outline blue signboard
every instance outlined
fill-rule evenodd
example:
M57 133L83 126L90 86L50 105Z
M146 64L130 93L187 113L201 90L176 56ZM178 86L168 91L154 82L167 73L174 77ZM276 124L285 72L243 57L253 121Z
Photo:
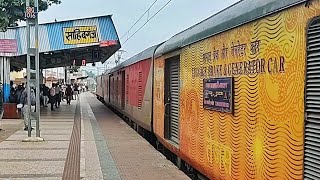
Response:
M233 113L233 78L215 78L211 79L204 79L203 86L203 105L204 109L214 110L217 111L224 112Z

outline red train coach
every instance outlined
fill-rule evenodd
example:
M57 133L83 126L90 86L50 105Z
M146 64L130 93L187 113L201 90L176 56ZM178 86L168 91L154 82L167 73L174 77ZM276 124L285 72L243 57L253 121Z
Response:
M104 98L103 93L103 87L104 83L102 83L102 80L103 76L97 76L96 79L97 85L96 90L96 94L98 98L102 100L103 96Z
M104 100L105 102L109 102L110 93L109 78L108 72L103 75L102 76L101 82L103 85L102 84L103 90L102 96L103 95L101 100Z
M110 70L110 72L103 76L100 81L104 84L102 92L103 98L106 103L131 120L141 127L151 132L152 124L152 83L153 77L152 79L153 72L152 74L153 67L152 62L154 53L156 49L159 45L157 45L147 49L124 62ZM99 81L97 84L99 85Z

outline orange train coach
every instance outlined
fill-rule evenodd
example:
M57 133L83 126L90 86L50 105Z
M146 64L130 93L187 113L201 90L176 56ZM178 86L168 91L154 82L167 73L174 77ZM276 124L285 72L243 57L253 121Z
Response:
M182 169L210 179L320 179L320 33L320 0L242 0L176 35L159 45L151 47L117 66L97 81L98 98L102 99L128 121L139 133L143 135Z

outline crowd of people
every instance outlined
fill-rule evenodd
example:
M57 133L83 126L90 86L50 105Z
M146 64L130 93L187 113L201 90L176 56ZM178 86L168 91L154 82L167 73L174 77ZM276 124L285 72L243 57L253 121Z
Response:
M62 101L66 101L68 106L71 104L71 100L76 100L79 98L79 94L87 90L87 87L76 84L70 84L64 85L66 84L53 83L51 88L48 87L44 84L40 85L40 105L43 107L48 107L48 104L50 104L51 111L55 111L55 109L59 108ZM10 90L9 103L17 103L17 108L21 111L24 121L25 129L23 130L28 130L29 113L29 108L34 108L30 110L33 112L35 110L36 100L36 92L34 87L30 87L31 93L31 98L30 96L31 103L31 107L28 106L27 96L28 92L25 84L18 85L14 87L12 82L10 84Z

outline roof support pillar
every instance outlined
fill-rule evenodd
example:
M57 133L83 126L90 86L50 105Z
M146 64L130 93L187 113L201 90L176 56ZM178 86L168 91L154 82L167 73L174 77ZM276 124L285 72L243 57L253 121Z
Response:
M8 57L0 57L0 71L1 73L0 77L0 81L3 85L3 100L6 104L7 103L9 102L10 90L10 58Z

